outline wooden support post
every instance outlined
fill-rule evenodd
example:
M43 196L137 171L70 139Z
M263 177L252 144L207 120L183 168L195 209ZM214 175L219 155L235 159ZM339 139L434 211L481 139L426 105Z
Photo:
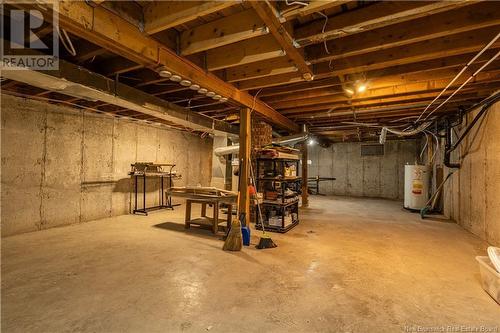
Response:
M308 146L306 141L302 145L302 207L308 207L308 152L307 148Z
M251 126L251 117L249 108L242 108L240 111L240 123L239 146L239 190L240 192L239 213L245 213L245 226L249 226L250 216L250 196L248 186L249 186L250 166Z

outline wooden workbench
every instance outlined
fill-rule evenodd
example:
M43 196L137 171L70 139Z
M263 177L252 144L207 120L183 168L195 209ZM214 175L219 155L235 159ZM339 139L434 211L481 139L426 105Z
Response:
M211 187L172 187L167 190L167 194L173 196L177 196L186 198L185 228L189 229L192 224L203 226L210 226L214 234L218 232L220 222L224 222L219 220L219 209L221 204L225 204L228 209L226 223L227 223L226 228L230 227L232 215L232 208L238 198L236 193ZM201 204L201 217L192 219L192 208L193 204ZM212 217L207 216L207 205L212 205L214 212Z

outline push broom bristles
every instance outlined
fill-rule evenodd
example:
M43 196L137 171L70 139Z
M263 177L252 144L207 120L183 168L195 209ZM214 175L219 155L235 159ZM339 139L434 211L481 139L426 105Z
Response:
M258 244L256 246L257 249L274 248L278 246L273 242L273 241L270 236L264 233L261 237Z

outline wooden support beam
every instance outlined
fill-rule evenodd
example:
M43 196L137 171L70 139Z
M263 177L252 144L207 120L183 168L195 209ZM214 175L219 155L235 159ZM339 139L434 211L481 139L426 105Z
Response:
M301 196L302 200L302 207L305 208L309 206L308 195L308 144L309 143L306 142L302 143L301 151L302 155L302 157L301 155L302 161L302 166L301 164L302 170L302 177L301 188L302 192Z
M207 69L211 71L238 66L265 60L281 57L285 55L286 53L271 35L265 35L220 47L206 51L206 57Z
M323 27L325 23L324 19L318 20L295 31L296 42L302 46L318 43L331 39L362 32L430 15L475 3L477 1L436 1L432 2L422 1L403 1L399 2L391 1L376 3L360 9L339 15L329 19L323 31Z
M97 102L101 105L110 104L176 123L197 130L210 131L214 130L232 133L238 132L235 128L226 123L215 121L214 119L191 112L186 109L121 83L60 59L58 70L38 71L27 69L20 70L20 68L11 69L6 66L0 66L3 77L40 88L53 91L61 94ZM37 51L31 50L32 54Z
M313 80L313 73L304 60L303 56L295 46L292 37L282 25L274 11L274 7L266 0L262 0L260 1L251 1L251 4L259 16L269 29L271 33L286 53L288 58L293 62L304 79L307 81Z
M421 18L384 27L327 42L326 44L315 44L305 48L306 59L311 63L316 63L339 59L406 45L419 42L474 30L491 27L497 30L500 23L500 12L496 3L492 2L485 2ZM419 27L417 29L410 27Z
M239 189L240 197L239 208L238 210L240 214L245 212L245 219L244 223L248 228L250 220L250 201L249 184L251 156L251 110L248 108L242 108L240 111L240 118L239 151Z
M135 26L100 6L93 8L80 1L70 1L66 2L59 2L59 25L68 31L90 41L145 67L166 66L168 70L220 95L228 98L245 107L254 107L254 111L277 126L293 132L298 131L299 127L294 123L271 108L257 98L239 90L214 75L209 73L166 48L156 40L141 33ZM26 9L31 9L32 5L8 1L15 6Z
M155 1L147 4L144 9L145 31L148 34L152 34L174 27L178 26L201 17L230 7L240 3L240 1Z
M268 34L269 30L262 21L257 17L253 8L248 10L226 17L217 20L182 32L180 42L181 55L188 55L241 41L247 39Z

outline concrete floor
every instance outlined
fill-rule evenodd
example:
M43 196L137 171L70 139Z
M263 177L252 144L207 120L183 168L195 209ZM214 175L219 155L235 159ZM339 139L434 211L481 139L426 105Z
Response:
M260 251L251 246L238 253L226 253L221 250L222 242L207 231L182 229L183 207L142 217L129 215L10 237L2 239L2 332L207 332L370 332L407 331L423 326L464 325L500 328L500 307L481 289L475 256L485 254L486 243L452 223L419 220L417 215L404 211L399 203L391 201L332 197L312 197L310 208L301 212L301 224L284 235L272 234L279 248ZM257 242L255 231L252 241Z

